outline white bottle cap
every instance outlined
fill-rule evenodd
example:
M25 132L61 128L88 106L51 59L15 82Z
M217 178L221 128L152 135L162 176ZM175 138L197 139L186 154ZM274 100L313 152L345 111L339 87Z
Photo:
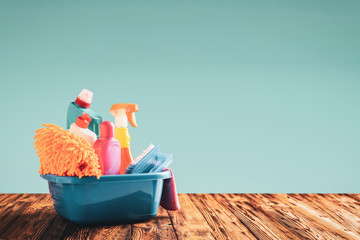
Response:
M80 93L75 101L78 105L85 108L89 108L93 98L93 93L90 91L86 89L83 89Z

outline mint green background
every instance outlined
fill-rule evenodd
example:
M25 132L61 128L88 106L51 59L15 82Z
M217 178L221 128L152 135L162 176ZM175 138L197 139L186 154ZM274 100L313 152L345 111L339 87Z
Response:
M133 155L138 155L149 143L160 144L162 152L174 154L174 162L171 166L175 173L179 192L359 192L360 147L360 1L279 1L207 1L203 0L175 1L8 1L0 1L0 74L1 140L0 192L48 192L47 185L37 174L39 165L33 146L34 131L43 123L54 123L64 126L68 103L74 100L83 87L94 91L93 109L103 115L105 120L114 120L109 113L111 105L118 102L133 102L139 104L140 110L136 116L140 127L131 129Z

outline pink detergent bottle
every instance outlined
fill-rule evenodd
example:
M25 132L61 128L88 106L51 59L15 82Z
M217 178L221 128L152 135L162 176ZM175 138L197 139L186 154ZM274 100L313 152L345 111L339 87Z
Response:
M115 137L115 131L114 124L110 121L105 121L100 124L100 136L98 140L94 144L93 148L95 149L95 153L98 155L100 166L101 171L103 175L111 175L120 174L121 152L121 147L119 141Z

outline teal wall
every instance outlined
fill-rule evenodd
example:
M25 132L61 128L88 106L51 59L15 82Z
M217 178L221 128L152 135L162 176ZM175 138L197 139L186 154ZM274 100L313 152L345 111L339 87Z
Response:
M2 0L0 6L0 102L2 134L1 143L0 192L48 192L47 183L38 176L39 163L33 147L33 132L44 123L55 123L64 127L68 103L74 100L83 87L94 91L93 109L102 114L105 120L114 120L109 112L111 105L118 102L131 102L139 104L140 110L136 116L140 127L131 130L133 154L138 155L149 143L160 144L162 152L174 154L174 162L171 166L175 173L179 192L360 192L360 110L360 1L307 0L303 1L210 1L200 0L178 1L28 1Z

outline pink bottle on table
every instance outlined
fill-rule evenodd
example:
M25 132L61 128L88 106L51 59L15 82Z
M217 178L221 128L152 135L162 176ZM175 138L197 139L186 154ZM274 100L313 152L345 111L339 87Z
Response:
M100 124L100 136L98 140L94 144L93 148L95 149L95 153L98 155L100 166L101 171L103 175L113 175L120 174L121 152L121 147L119 141L115 137L115 131L114 124L110 121L105 121Z

